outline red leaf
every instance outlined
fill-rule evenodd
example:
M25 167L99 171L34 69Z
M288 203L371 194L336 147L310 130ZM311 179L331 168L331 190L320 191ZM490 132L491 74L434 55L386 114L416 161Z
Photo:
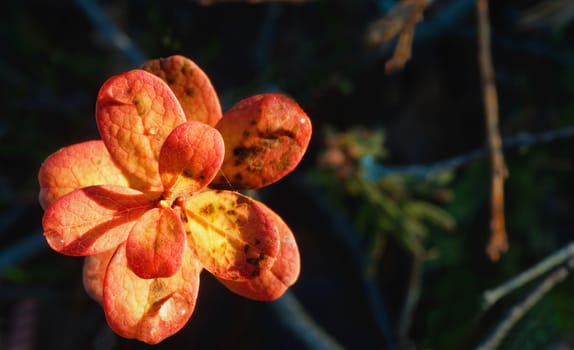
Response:
M191 60L183 56L175 55L167 58L150 60L144 64L142 68L158 76L166 82L176 95L182 106L188 121L198 121L213 126L221 119L222 113L220 103L217 95L207 75Z
M181 265L185 246L185 230L178 215L170 208L154 208L146 212L137 222L132 229L128 237L126 245L126 252L128 265L135 274L142 278L150 279L148 278L170 277L178 271Z
M143 70L134 70L109 78L101 88L97 97L96 114L98 127L103 140L113 159L129 176L131 187L144 191L161 189L161 183L158 170L158 158L160 149L170 132L177 126L185 121L185 116L177 99L168 86L159 78L154 75Z
M245 281L235 281L219 279L224 285L232 291L242 296L256 300L263 301L271 301L281 297L288 288L295 283L299 275L300 269L300 260L299 251L294 237L291 231L285 222L276 214L267 208L274 220L279 232L280 240L280 251L273 265L270 269L263 272L257 277L253 279Z
M85 257L83 267L83 282L84 288L89 296L96 301L101 304L103 299L103 285L106 271L109 263L116 250L117 249L112 249L105 252Z
M277 181L293 170L301 160L307 148L312 132L311 122L303 110L293 100L286 96L278 94L264 94L251 97L243 100L226 112L216 127L222 134L226 147L225 156L220 175L216 177L211 186L217 188L230 188L229 183L233 189L253 189L262 187Z
M149 344L156 344L179 331L189 319L195 307L199 285L199 278L201 267L189 249L185 250L182 267L172 276L168 278L141 279L128 268L125 249L125 245L121 245L112 259L107 270L104 283L103 300L103 305L107 321L111 328L119 335L126 338L134 338Z
M152 208L152 202L141 192L124 187L108 185L81 188L66 195L53 202L46 211L43 218L43 224L44 234L50 246L55 250L61 253L71 255L89 255L101 253L116 247L126 239L131 228L143 213Z
M193 121L182 124L173 130L166 140L160 152L159 161L159 168L160 176L168 197L193 193L208 185L219 170L223 160L224 148L223 139L217 130L205 124Z
M38 176L40 187L40 193L39 198L41 206L45 209L56 199L79 188L95 185L111 184L123 186L128 186L128 181L120 169L112 160L103 142L100 140L96 141L89 141L72 145L61 149L48 157L41 166Z
M279 249L279 240L277 228L273 218L261 203L235 192L227 191L204 191L188 198L180 204L186 217L183 221L188 234L187 239L188 244L195 252L202 265L209 271L217 277L230 280L245 280L255 278L273 265Z

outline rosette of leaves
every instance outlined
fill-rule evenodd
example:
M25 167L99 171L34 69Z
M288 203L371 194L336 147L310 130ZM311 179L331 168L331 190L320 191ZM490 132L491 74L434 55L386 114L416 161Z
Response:
M108 324L119 335L155 344L179 331L192 315L196 303L201 271L206 269L233 292L252 299L264 301L277 299L296 281L300 268L299 253L293 233L279 215L262 203L236 191L243 189L257 189L278 181L296 167L305 152L311 136L311 123L304 111L289 97L278 94L261 94L244 99L223 113L216 93L204 72L193 61L181 56L149 61L140 69L136 69L110 77L101 88L96 99L96 120L101 138L68 146L50 155L39 170L40 202L45 211L42 224L46 241L55 250L65 255L86 256L83 273L84 286L89 295L102 305Z

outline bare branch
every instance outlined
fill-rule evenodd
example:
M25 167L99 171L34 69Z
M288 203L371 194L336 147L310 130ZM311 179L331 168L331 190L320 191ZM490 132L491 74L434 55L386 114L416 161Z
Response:
M569 260L574 259L574 241L565 247L552 254L540 262L536 265L503 284L493 289L485 291L482 298L483 309L485 310L489 308L500 299L509 293L518 288L540 276L559 265L564 263Z
M294 335L305 345L307 349L320 350L333 350L344 349L341 345L327 333L310 317L291 291L286 291L282 297L271 304L271 305L280 321L291 330Z
M423 178L427 178L441 171L458 168L483 157L487 154L485 147L467 153L433 163L429 164L416 164L401 166L390 166L377 163L371 158L366 158L360 159L364 177L371 180L376 180L386 176L415 176ZM538 144L547 143L566 138L574 137L574 127L567 127L565 128L552 130L537 134L532 134L522 133L517 135L506 137L502 145L504 149L527 147Z
M393 55L391 59L386 62L385 69L387 74L389 74L402 69L411 56L412 46L416 24L422 20L424 11L431 1L427 0L403 0L390 9L387 14L374 22L367 28L366 38L368 45L380 45L398 36L398 42Z
M562 266L546 277L543 282L531 291L523 301L511 308L505 318L498 323L490 334L477 348L477 350L483 350L496 349L504 339L511 328L549 291L560 282L564 280L568 275L570 271L567 266ZM574 261L570 260L569 265L571 266Z
M487 142L491 166L491 231L490 240L487 246L487 253L492 261L497 261L508 248L505 228L504 205L504 181L508 174L501 147L502 143L498 125L498 102L494 70L492 60L490 37L490 26L488 12L488 0L477 0L476 5L478 36L478 57L485 109Z
M116 26L97 3L96 1L90 0L75 0L76 4L83 10L86 16L99 31L108 43L124 55L130 62L136 66L139 66L144 63L147 59L143 53L133 42L129 37Z

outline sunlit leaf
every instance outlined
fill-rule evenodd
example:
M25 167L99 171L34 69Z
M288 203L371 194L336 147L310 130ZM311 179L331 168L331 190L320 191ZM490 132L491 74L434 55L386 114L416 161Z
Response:
M104 144L100 139L96 141L88 141L65 147L54 153L47 158L42 165L39 171L38 178L40 186L40 193L39 198L41 206L45 209L56 199L79 188L95 185L111 184L123 186L128 186L128 181L120 169L112 160Z
M311 136L312 129L310 120L302 109L293 100L286 96L278 94L261 94L243 100L226 112L216 127L221 133L225 142L225 157L220 174L215 178L211 185L213 188L252 189L259 188L270 184L280 179L294 169L300 161L306 150Z
M279 298L298 278L300 270L300 260L299 251L293 234L285 222L277 215L268 209L274 218L279 232L280 240L280 250L275 262L271 268L263 272L256 278L246 281L235 281L219 279L224 285L232 291L245 297L261 301L270 301Z
M260 203L238 193L229 191L213 191L209 190L193 195L181 203L185 216L184 223L186 227L188 244L195 252L204 267L217 277L229 280L245 280L257 277L272 266L279 251L279 240L278 231L274 216Z
M224 150L223 139L217 130L203 123L193 121L182 124L173 130L166 140L160 152L159 163L159 170L161 179L168 196L193 193L203 188L213 179L220 167L223 160Z
M132 229L128 237L126 245L126 252L128 264L132 271L141 278L149 278L170 277L180 268L184 252L185 245L185 230L177 213L172 208L154 208L146 212L137 222Z
M131 228L144 212L152 208L152 203L142 192L119 186L103 185L87 187L74 191L53 202L46 211L43 218L43 224L44 234L50 246L55 250L61 253L71 255L88 255L97 254L111 249L125 241Z
M96 301L101 304L103 299L103 287L106 270L110 261L116 250L115 248L101 253L85 257L83 267L83 282L84 288L89 296Z
M198 121L213 126L221 119L222 112L218 97L207 75L193 61L183 56L175 55L167 58L150 60L144 64L142 68L158 76L166 82L176 95L182 106L188 121Z
M143 279L134 274L127 266L125 245L121 245L112 259L107 270L104 283L103 305L107 321L111 328L119 335L126 338L134 338L150 344L156 344L180 330L189 319L195 307L199 285L200 266L190 250L186 248L182 266L177 273L168 278Z
M143 190L152 190L162 188L158 170L158 158L160 149L168 135L175 127L185 121L185 115L175 96L168 86L159 78L154 75L143 70L134 70L109 78L101 88L97 97L96 114L98 127L103 140L112 157L121 168L128 174L132 188Z

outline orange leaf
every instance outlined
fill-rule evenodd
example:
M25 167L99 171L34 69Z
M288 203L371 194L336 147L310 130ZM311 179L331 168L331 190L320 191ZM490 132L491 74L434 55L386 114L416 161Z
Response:
M279 240L277 228L274 219L262 204L236 192L226 191L214 191L210 190L193 195L180 203L186 217L183 221L186 227L188 244L195 252L203 266L217 277L230 280L246 280L256 277L272 266L279 251Z
M144 191L161 189L161 183L158 170L158 158L160 149L170 132L178 125L185 122L185 116L174 94L164 82L154 75L143 70L133 70L108 79L101 88L97 97L96 114L98 127L103 140L113 159L129 176L131 187Z
M217 95L207 75L193 61L183 56L175 55L167 58L150 60L144 64L142 68L156 75L165 81L174 92L182 106L188 121L198 121L213 126L221 119L222 113L220 103Z
M173 209L169 208L154 208L146 212L137 222L132 229L128 237L126 244L126 252L128 264L132 271L141 278L150 278L169 277L176 273L181 266L185 245L185 231L180 219Z
M276 214L267 208L271 216L273 216L279 232L280 242L280 250L275 262L271 268L263 272L256 278L246 281L235 281L219 279L224 285L232 291L242 296L256 300L263 301L271 301L281 297L288 287L294 284L299 275L300 269L300 260L299 251L293 234L285 222Z
M111 249L125 241L132 227L143 213L152 208L152 202L141 192L124 187L109 185L102 185L82 188L66 195L53 202L46 211L43 218L43 224L44 234L50 246L55 250L61 253L71 255L88 255L97 254Z
M107 270L104 283L103 300L103 305L107 321L111 328L119 335L126 338L134 338L149 344L156 344L179 331L189 319L195 307L199 285L199 278L201 267L189 249L185 250L182 267L172 276L168 278L142 279L133 273L127 266L125 245L121 245L112 259Z
M116 250L117 249L112 249L105 252L85 257L83 267L83 282L84 288L89 296L96 301L101 304L103 299L103 285L106 271L109 263Z
M112 160L104 144L100 139L96 141L88 141L65 147L54 153L45 160L40 169L38 176L40 187L40 193L39 198L41 206L45 209L56 199L79 188L95 185L107 184L111 184L123 186L128 186L128 181L120 169Z
M230 109L216 126L223 136L226 148L221 174L217 176L211 185L216 188L230 188L229 183L233 189L253 189L262 187L277 181L294 169L297 165L306 151L312 132L311 122L305 113L293 100L286 96L278 94L262 94L245 99Z
M217 130L203 123L193 121L182 124L173 130L166 140L160 152L159 161L159 170L161 179L168 196L173 195L189 194L197 191L208 185L219 170L223 160L224 148L223 139Z

